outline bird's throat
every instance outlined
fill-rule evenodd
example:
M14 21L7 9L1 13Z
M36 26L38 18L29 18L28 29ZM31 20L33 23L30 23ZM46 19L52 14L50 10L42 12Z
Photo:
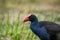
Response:
M40 24L36 21L34 22L32 22L30 26L30 27L33 33L34 32L39 38L44 39L48 40L46 39L48 38L49 40L49 36L46 29L44 28L46 27L40 27Z

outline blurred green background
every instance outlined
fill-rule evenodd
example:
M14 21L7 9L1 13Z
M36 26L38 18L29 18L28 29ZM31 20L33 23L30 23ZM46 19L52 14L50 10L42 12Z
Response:
M39 38L31 31L29 26L30 24L30 22L22 23L22 19L25 18L23 17L30 13L33 14L35 14L38 18L39 21L48 21L57 22L55 23L60 24L60 0L0 0L0 40L39 40Z

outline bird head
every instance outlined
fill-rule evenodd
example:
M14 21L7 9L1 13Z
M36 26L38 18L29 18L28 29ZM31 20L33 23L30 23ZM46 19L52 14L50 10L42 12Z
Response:
M37 17L33 14L28 14L25 18L24 16L23 22L27 22L28 21L32 22L37 20Z

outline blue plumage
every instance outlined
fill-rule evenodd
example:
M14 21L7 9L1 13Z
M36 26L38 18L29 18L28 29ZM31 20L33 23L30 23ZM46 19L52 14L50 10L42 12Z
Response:
M29 21L31 22L30 27L30 28L32 31L33 32L42 40L60 40L60 25L57 24L53 22L46 21L42 21L38 22L38 20L36 16L32 14L29 14L31 15L27 15L29 16L25 18L24 21L24 22Z
M42 39L40 40L49 40L49 34L48 34L46 29L43 25L43 27L40 27L40 25L38 21L35 21L31 23L30 27L33 32L40 38Z

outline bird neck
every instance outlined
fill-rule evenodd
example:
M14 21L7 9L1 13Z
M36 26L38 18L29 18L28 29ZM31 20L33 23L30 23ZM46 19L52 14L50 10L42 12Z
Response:
M35 22L31 22L30 27L32 31L35 30L37 29L35 28L41 28L39 26L39 22L37 21L33 21Z
M37 28L39 28L39 24L38 21L33 21L35 22L31 22L30 27L30 28L32 31L36 31Z
M49 38L49 36L45 28L46 27L40 27L40 25L38 21L35 21L31 23L30 28L40 39L41 37L41 40L48 40Z

